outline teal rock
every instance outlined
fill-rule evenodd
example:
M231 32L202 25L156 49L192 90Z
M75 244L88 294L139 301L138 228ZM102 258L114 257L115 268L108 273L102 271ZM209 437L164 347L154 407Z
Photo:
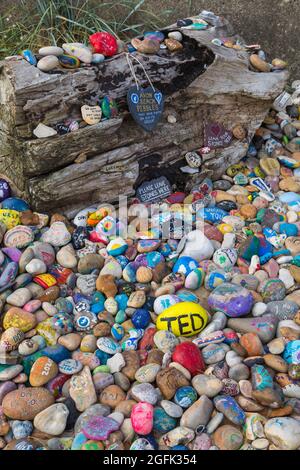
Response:
M176 392L174 398L175 403L183 408L188 408L197 400L198 396L196 391L193 387L189 386L183 386L185 387L180 387Z
M118 113L118 108L117 104L115 100L108 96L105 96L101 102L101 106L102 112L104 117L108 118L108 119L117 117Z
M30 208L28 204L25 200L15 197L11 197L6 199L2 202L2 209L16 210L17 211L22 212L30 209Z
M251 367L251 376L252 386L254 390L258 390L261 391L267 388L272 388L273 386L273 380L266 368L261 365L255 365Z
M158 407L154 409L153 426L153 430L154 430L160 433L167 433L167 432L172 430L172 429L176 428L177 420L168 415L164 409L159 407Z
M31 369L34 363L37 359L43 355L42 352L43 351L38 351L33 354L30 355L23 358L22 362L23 368L23 372L29 376Z

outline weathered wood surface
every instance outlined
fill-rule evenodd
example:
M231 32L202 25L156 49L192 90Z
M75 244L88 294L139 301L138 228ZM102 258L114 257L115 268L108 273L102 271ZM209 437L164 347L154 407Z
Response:
M242 142L234 140L228 148L217 150L204 160L201 171L209 170L214 178L219 178L228 165L239 161L246 153L248 144L267 113L273 100L281 93L288 77L287 72L273 73L259 73L249 70L249 61L247 53L212 45L211 41L218 33L212 28L206 31L194 31L184 30L184 52L171 54L165 50L151 56L135 54L145 67L152 81L166 96L163 119L153 132L147 133L137 126L127 111L122 111L118 118L83 128L70 134L40 140L33 138L32 131L40 121L51 126L69 118L80 119L80 107L94 98L109 95L117 99L125 99L128 88L133 84L125 54L116 56L97 67L83 68L70 72L45 74L23 60L7 60L0 63L0 173L8 176L20 192L29 197L35 209L46 211L61 210L69 214L90 203L116 200L119 194L133 195L137 183L152 175L169 174L171 183L180 186L180 179L188 178L176 170L186 152L202 147L204 143L204 126L210 121L217 121L229 129L239 122L248 130L248 139ZM88 158L83 164L73 163L81 153ZM176 115L177 122L171 125L167 120L168 115ZM107 166L118 163L118 172ZM145 77L138 66L136 70L140 78Z

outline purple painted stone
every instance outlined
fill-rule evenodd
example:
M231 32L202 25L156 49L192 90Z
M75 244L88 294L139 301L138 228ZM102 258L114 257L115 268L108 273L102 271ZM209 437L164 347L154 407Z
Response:
M13 261L17 263L18 263L22 254L22 253L19 249L12 247L5 247L7 248L2 248L2 252L6 255Z
M94 416L85 424L82 430L83 434L89 439L99 441L108 439L109 435L113 432L119 430L120 424L114 420L108 417L100 416Z
M252 308L254 301L252 294L245 288L239 285L228 283L223 283L214 289L214 291L209 295L208 300L208 304L212 310L217 311L221 311L225 313L228 317L240 317L249 314Z
M0 289L4 287L6 288L7 287L13 282L16 277L18 273L18 264L15 262L10 262L5 268L0 278Z
M1 202L6 199L10 197L11 193L11 190L9 184L5 179L1 178L0 179L0 202Z
M8 381L0 383L0 407L1 405L3 400L6 395L10 392L17 389L17 385L13 382L11 381Z

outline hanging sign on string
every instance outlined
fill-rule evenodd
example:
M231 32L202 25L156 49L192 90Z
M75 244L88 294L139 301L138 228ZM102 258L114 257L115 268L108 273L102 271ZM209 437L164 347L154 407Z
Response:
M154 87L144 67L138 59L127 52L126 57L127 61L134 79L135 79L136 85L131 87L128 91L127 96L128 107L132 116L137 123L140 126L147 131L152 131L157 125L162 116L164 105L164 98L162 93ZM141 86L135 73L131 59L136 60L142 68L149 82L150 86L145 89Z

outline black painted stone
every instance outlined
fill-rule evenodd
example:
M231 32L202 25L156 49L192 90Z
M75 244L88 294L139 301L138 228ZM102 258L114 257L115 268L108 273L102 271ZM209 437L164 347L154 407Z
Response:
M129 110L132 116L139 126L140 125L145 131L152 131L157 125L162 116L164 105L164 97L160 91L151 87L144 88L133 86L128 91L127 95L127 99Z
M237 208L237 204L231 201L221 201L221 202L217 204L217 207L228 212L230 212L232 210L236 210Z
M210 149L226 147L231 143L233 137L232 132L226 129L221 124L214 122L210 122L205 128L205 146L212 148Z
M169 196L172 192L172 188L168 180L163 175L162 177L145 182L137 189L136 194L137 197L141 202L146 203L158 202Z

